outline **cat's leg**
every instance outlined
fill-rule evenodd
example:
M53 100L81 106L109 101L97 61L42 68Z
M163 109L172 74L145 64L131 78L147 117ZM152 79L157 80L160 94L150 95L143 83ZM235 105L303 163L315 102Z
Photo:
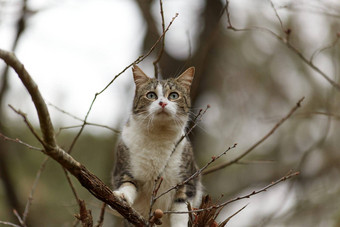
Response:
M131 175L126 173L123 173L119 176L115 177L116 183L115 181L115 185L119 188L116 188L113 192L113 194L124 200L131 206L135 200L137 196L137 184L134 180Z
M137 196L137 184L130 170L130 157L128 148L127 148L123 142L119 142L117 149L116 158L116 163L115 168L113 174L113 183L114 189L113 193L118 197L124 200L131 205L133 204Z
M131 206L134 202L137 196L137 189L134 183L130 182L124 182L119 188L113 191L113 194L121 199L125 201ZM121 215L114 209L113 209L110 207L114 212L113 212L115 216L117 216L121 217Z
M114 195L125 201L131 206L134 202L137 197L138 190L137 189L137 184L129 174L124 173L120 172L122 174L117 174L114 179L114 184L116 188L113 192ZM120 214L113 209L116 216L120 216ZM120 171L116 171L116 173L118 172Z
M126 182L122 184L118 189L113 191L113 194L118 197L124 200L130 205L132 205L134 202L137 196L137 189L134 183L130 182Z
M190 188L186 186L188 185L182 185L176 192L173 204L171 210L177 212L188 211L187 205L187 201L191 203L193 195L193 194L190 190ZM180 214L176 214L174 213L170 215L170 223L172 227L187 227L188 225L189 217L188 213Z
M184 213L186 214L171 214L170 217L170 221L171 227L187 227L188 225L189 217L188 213ZM172 206L172 211L188 211L187 206L188 205L184 202L174 202L174 203Z

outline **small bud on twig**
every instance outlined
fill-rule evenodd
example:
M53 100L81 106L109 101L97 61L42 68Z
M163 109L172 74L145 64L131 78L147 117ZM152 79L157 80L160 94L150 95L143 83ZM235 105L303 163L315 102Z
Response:
M158 219L162 218L164 214L162 210L160 209L156 209L154 212L154 216Z
M150 219L150 223L153 223L157 225L161 225L162 223L163 222L159 219L162 218L164 214L162 210L160 209L156 209L153 214L152 218Z
M286 34L289 35L290 35L292 30L289 28L288 27L285 31Z

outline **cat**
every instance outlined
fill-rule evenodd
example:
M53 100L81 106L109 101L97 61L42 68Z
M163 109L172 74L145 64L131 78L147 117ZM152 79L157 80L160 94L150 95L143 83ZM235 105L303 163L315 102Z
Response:
M134 81L136 86L132 112L127 123L123 128L120 140L116 150L116 160L113 177L114 194L127 202L147 220L149 219L150 200L154 187L155 181L160 174L163 179L157 195L163 192L188 178L198 170L194 158L191 144L186 136L176 147L176 144L185 133L191 107L190 94L190 88L194 77L195 67L190 67L178 77L165 80L160 80L148 77L137 65L132 68ZM202 186L200 178L195 178L179 188L168 193L158 199L153 206L153 210L158 209L165 211L187 211L187 201L194 207L198 207L202 197ZM188 214L172 214L162 216L162 226L188 226Z

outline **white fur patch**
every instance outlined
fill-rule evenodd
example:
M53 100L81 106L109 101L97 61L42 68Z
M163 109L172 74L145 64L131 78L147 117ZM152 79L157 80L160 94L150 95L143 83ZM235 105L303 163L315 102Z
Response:
M148 111L151 117L155 119L160 118L166 119L166 118L171 119L175 119L176 118L177 108L177 104L168 100L167 97L164 97L163 90L163 88L161 84L158 84L156 88L156 93L158 98L150 105ZM163 117L165 116L158 113L164 112L169 115L170 115L170 118L169 117L169 116ZM163 110L162 106L161 108L160 102L165 103L166 105Z
M162 171L164 179L158 192L160 194L171 187L176 185L179 181L180 170L179 167L181 162L183 147L187 140L184 139L170 158L171 153L174 148L176 143L182 135L184 128L177 128L180 126L172 125L173 129L168 131L162 131L161 133L162 128L154 128L149 132L140 121L136 120L131 117L128 125L124 127L122 134L122 139L123 141L129 149L132 169L131 167L132 174L137 181L142 182L142 186L138 188L137 195L133 207L145 217L148 217L148 209L144 209L149 207L151 195L154 185L154 181ZM162 197L156 202L153 208L155 209L170 210L174 199L175 192L174 190ZM169 226L164 223L170 222L167 214L163 219L164 226ZM168 162L168 165L165 169L165 167Z
M133 177L138 183L138 191L134 191L129 188L119 190L122 196L129 197L132 202L135 209L146 218L148 218L151 195L154 187L155 180L162 172L163 181L158 191L158 195L181 182L181 173L180 166L182 162L182 155L184 146L187 142L185 137L173 153L175 145L184 133L185 127L188 120L188 116L177 116L177 104L168 100L164 95L162 85L158 84L155 91L158 99L151 103L149 107L147 116L135 115L131 115L129 122L123 129L122 134L122 139L124 143L128 148L131 168L131 173ZM157 200L152 209L158 208L164 211L170 210L174 208L179 209L187 209L185 203L179 203L178 207L174 207L175 189L166 194ZM187 215L174 215L173 218L176 224L171 226L187 226L185 225L179 225L176 223L187 223ZM170 226L170 218L173 215L166 215L162 218L163 226ZM166 103L162 108L159 102Z
M187 213L183 214L171 214L170 221L171 226L182 227L186 227L188 226L188 222L189 218ZM187 206L185 203L174 203L172 207L172 211L188 211Z
M123 185L117 190L113 191L113 194L120 198L124 200L130 205L132 205L136 199L137 193L136 189L134 185Z

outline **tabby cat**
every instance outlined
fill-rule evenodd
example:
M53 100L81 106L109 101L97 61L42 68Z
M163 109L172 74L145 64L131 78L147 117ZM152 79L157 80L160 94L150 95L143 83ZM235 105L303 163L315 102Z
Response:
M132 113L123 130L116 152L116 163L113 175L114 194L126 201L147 219L149 214L151 196L157 176L161 175L163 181L158 191L159 194L188 178L197 170L190 142L185 137L176 147L176 144L185 133L191 105L190 98L190 89L194 74L194 67L189 68L177 78L172 78L165 80L160 80L148 77L136 64L133 68L133 76L136 87ZM190 202L192 206L197 207L201 199L202 189L200 179L197 178L161 197L153 204L153 209L160 209L164 211L187 211L186 202ZM188 220L188 214L169 214L162 218L163 226L187 226Z

